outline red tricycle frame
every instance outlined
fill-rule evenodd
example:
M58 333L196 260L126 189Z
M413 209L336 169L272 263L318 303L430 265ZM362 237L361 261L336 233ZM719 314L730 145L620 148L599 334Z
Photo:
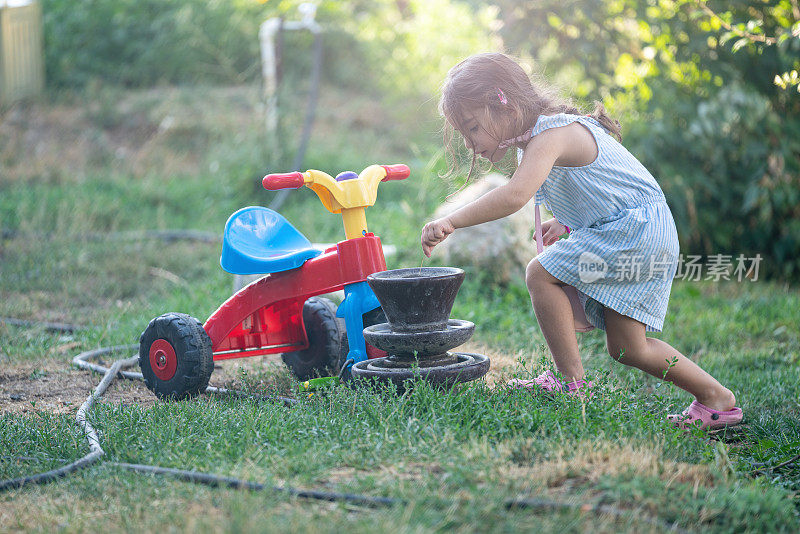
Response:
M380 239L371 232L362 237L345 240L327 249L320 255L307 261L298 269L270 274L248 285L223 303L205 322L204 328L211 339L214 360L220 360L301 350L308 348L308 338L302 320L303 305L309 297L341 290L350 284L364 282L369 274L386 270L386 264Z

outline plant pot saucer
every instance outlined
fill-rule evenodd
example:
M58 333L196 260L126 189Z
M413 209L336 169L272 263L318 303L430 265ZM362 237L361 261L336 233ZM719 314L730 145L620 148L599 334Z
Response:
M466 342L474 334L475 324L469 321L450 318L447 322L447 327L443 330L412 332L400 332L394 331L389 323L382 323L365 328L363 332L365 339L368 343L385 351L392 355L413 357L415 352L417 357L422 360L429 356L439 355Z
M435 386L450 387L455 384L472 381L482 377L488 372L490 364L489 358L485 355L469 353L453 353L457 361L452 364L442 366L401 368L383 366L385 358L380 358L361 361L352 366L352 379L357 380L378 380L382 382L392 382L400 389L405 389L404 383L408 380L421 379Z

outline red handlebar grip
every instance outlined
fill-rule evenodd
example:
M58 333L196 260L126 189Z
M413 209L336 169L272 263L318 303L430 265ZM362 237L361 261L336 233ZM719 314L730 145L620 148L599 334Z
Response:
M400 180L408 178L410 174L410 170L408 166L404 164L397 164L393 165L381 165L386 170L387 176L381 181L394 180Z
M268 190L277 190L291 188L297 189L303 186L305 181L302 173L297 171L289 173L285 173L269 174L264 177L262 181L263 187Z

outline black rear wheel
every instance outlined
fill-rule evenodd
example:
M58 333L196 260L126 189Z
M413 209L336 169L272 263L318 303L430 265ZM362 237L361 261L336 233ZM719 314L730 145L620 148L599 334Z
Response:
M199 321L193 317L180 313L169 313L159 316L151 321L140 337L139 354L139 364L147 387L160 398L184 399L196 395L206 390L213 369L212 342Z
M336 372L344 331L344 325L342 320L336 317L336 306L330 299L319 297L311 297L305 303L303 309L303 319L309 343L309 348L303 350L283 354L282 358L284 362L299 380L306 380L320 376L329 376Z

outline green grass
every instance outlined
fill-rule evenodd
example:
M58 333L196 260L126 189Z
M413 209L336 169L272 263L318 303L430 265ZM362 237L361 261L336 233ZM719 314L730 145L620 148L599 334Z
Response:
M420 385L404 395L342 388L308 398L291 408L253 400L209 397L144 406L101 401L91 416L109 460L197 470L272 484L397 498L404 505L380 509L306 501L279 494L216 489L131 473L104 463L49 485L0 494L0 530L79 532L99 528L111 531L188 530L211 531L504 531L515 530L629 532L664 530L642 518L702 531L797 531L800 506L800 464L770 470L800 451L800 288L760 280L740 283L675 282L664 332L658 336L693 359L735 392L749 424L742 430L717 441L700 434L685 435L668 426L664 414L681 409L692 399L677 389L610 360L601 331L578 336L586 368L600 386L592 400L542 398L476 383L445 393ZM89 158L68 173L36 175L37 161L14 163L14 179L0 182L0 222L16 235L0 242L0 316L83 324L85 328L69 335L0 324L1 370L25 369L35 381L66 367L76 352L109 345L134 343L149 319L167 311L185 311L203 320L230 295L231 279L218 266L220 244L185 241L170 243L155 239L86 239L85 233L184 228L220 233L227 216L243 205L268 204L272 195L253 186L256 176L273 168L258 161L264 154L245 99L237 90L118 93L121 107L75 114L86 128L108 134L130 122L127 108L158 125L167 109L181 121L179 140L169 138L139 149L137 164ZM434 130L416 148L396 141L409 137L402 131L383 132L384 116L342 136L318 136L305 166L336 172L378 162L408 162L413 172L410 181L382 184L377 206L367 211L370 228L399 249L389 267L419 266L418 231L446 189L434 176L440 167ZM525 355L512 374L528 377L548 364L546 347L521 280L499 285L470 267L451 315L476 322L475 340L498 353ZM21 476L58 466L56 458L77 459L88 449L71 416L38 411L0 414L1 455L32 456L30 461L0 460L0 479ZM294 191L281 212L315 242L342 239L341 219L324 211L310 190ZM604 503L623 511L621 518L573 510L541 511L506 508L508 499L539 496L567 503ZM285 370L267 367L241 373L236 384L252 390L294 394ZM354 106L344 100L321 116L318 132L330 134ZM66 103L37 103L41 113ZM203 108L199 118L185 119L193 108ZM236 138L237 127L254 135ZM186 172L158 172L179 167L185 164Z

